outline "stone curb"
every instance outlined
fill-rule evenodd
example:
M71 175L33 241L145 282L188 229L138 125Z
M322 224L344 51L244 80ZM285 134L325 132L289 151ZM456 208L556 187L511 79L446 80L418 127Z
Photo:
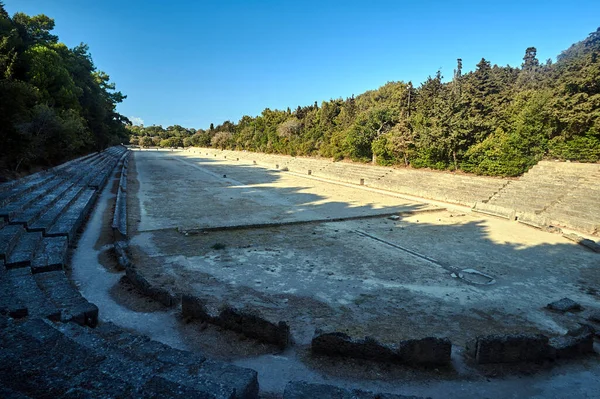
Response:
M429 337L418 339L402 340L393 345L383 344L368 336L363 339L354 339L344 333L338 332L324 332L317 329L311 343L311 348L314 353L336 356L365 359L377 361L385 361L401 363L411 365L440 365L449 363L451 359L451 352L452 344L448 338Z
M288 346L291 342L289 325L283 321L275 322L269 321L255 311L247 309L238 309L225 304L217 307L209 305L206 300L196 296L184 294L181 300L183 316L187 318L196 319L211 323L226 329L238 332L251 338L254 338L262 342L276 345L282 349Z
M542 334L512 334L480 336L466 344L466 354L478 364L511 363L534 362L555 359L571 358L592 353L594 352L593 346L594 334L593 330L586 326L569 332L565 336L550 338Z

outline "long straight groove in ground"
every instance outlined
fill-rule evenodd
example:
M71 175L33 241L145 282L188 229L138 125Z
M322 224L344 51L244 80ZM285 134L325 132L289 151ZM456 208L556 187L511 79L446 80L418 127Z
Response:
M380 218L398 215L401 216L408 216L422 213L426 213L444 211L444 208L427 208L422 210L412 210L373 214L334 218L318 219L299 221L278 222L249 224L240 225L224 226L203 227L185 229L177 228L178 231L185 234L198 234L204 232L234 230L239 230L254 229L300 225L328 223L367 219ZM159 232L173 229L172 226L167 228L142 230L137 230L140 232Z
M447 266L442 264L434 259L433 259L414 251L391 242L382 239L372 235L360 230L353 230L358 234L382 243L395 248L403 251L412 255L435 265L443 268L447 270L454 271L453 269Z

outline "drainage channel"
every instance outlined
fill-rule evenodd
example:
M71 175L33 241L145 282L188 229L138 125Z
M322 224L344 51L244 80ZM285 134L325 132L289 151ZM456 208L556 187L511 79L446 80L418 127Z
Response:
M442 268L451 273L451 277L460 279L468 283L479 285L490 285L495 284L496 280L492 276L471 268L462 270L442 263L434 259L407 248L375 236L360 230L354 230L355 233L400 250L429 263Z

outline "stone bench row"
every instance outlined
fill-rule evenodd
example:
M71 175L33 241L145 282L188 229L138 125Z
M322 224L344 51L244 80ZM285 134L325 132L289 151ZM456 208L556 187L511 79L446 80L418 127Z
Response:
M38 317L54 321L75 322L81 325L96 326L98 319L98 308L83 298L79 292L71 283L63 271L55 271L33 274L31 268L20 268L16 269L0 269L0 286L2 290L0 296L0 314L7 315L14 318Z
M471 206L478 201L489 199L506 184L507 180L416 170L405 170L366 165L349 164L309 158L227 151L198 149L200 154L210 154L214 156L238 159L247 159L260 164L279 169L285 167L290 171L307 174L310 169L312 176L359 185L363 184L372 187L437 200Z
M107 178L96 179L98 175L109 174L114 161L113 154L121 153L126 149L118 148L106 153L90 155L53 168L52 172L43 173L43 179L28 179L26 182L27 190L19 189L19 184L14 184L7 190L13 193L20 192L13 201L21 202L21 211L11 213L11 220L4 220L15 224L5 224L0 230L0 267L2 271L1 282L7 295L3 297L1 307L4 313L13 315L32 314L59 320L75 320L80 323L94 325L97 320L97 308L83 299L77 290L69 282L63 271L67 259L69 242L73 242L79 229L90 211L96 198L97 189L89 187L88 183L95 179L103 184Z
M4 201L0 211L0 217L11 223L21 223L27 226L44 212L54 205L68 189L75 188L82 189L86 187L96 188L103 186L110 172L114 166L114 159L106 154L96 158L89 163L74 164L67 168L61 170L58 175L56 171L46 172L42 178L23 185L17 185L12 189L5 191Z
M215 398L256 398L258 394L258 383L255 371L206 360L202 355L176 350L142 336L130 334L113 325L106 324L93 329L78 326L96 327L98 319L98 308L84 299L62 271L46 271L34 273L34 268L20 264L18 268L12 267L12 252L5 258L0 259L0 388L0 395L10 394L16 397L133 397L176 398L198 397ZM67 253L67 237L43 237L41 232L27 232L22 225L7 225L15 235L2 244L13 252L21 249L23 237L35 237L45 243L43 254L49 255L52 242L61 239L64 245L59 252ZM6 268L5 259L11 267ZM83 212L90 210L78 208Z
M55 324L39 319L30 319L20 323L0 317L0 358L0 385L12 391L32 397L118 397L187 398L191 397L228 399L241 398L256 398L258 394L258 383L255 371L208 360L202 355L181 351L137 335L130 334L109 323L95 329L83 328L73 324Z
M84 159L79 159L72 161L66 167L61 165L53 168L46 171L40 172L22 179L0 185L0 209L5 206L15 202L21 202L21 198L32 198L27 194L45 184L59 183L63 180L71 180L78 177L81 178L87 177L86 184L100 171L102 170L102 164L113 158L109 155L104 153L98 153ZM78 179L73 180L78 181Z

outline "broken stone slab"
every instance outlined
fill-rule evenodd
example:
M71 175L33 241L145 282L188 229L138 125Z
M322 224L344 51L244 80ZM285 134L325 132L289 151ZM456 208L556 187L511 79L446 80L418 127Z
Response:
M414 396L407 396L395 394L383 393L375 393L367 391L357 390L348 390L330 385L320 384L314 384L303 381L292 381L287 384L284 391L283 399L304 399L308 398L331 399L424 399Z
M125 270L133 266L128 253L128 245L126 241L115 241L114 246L115 252L117 256L118 265L121 267L121 270Z
M214 324L227 329L241 333L249 337L284 348L288 346L290 342L290 332L289 325L283 321L276 322L268 320L254 309L238 309L225 304L215 304L212 300L188 294L182 296L182 313L184 317L189 318L196 319Z
M378 342L369 336L363 339L353 339L347 334L340 332L327 332L317 329L311 343L311 350L315 353L331 356L339 356L366 359L378 361L393 361L397 360L396 348Z
M476 203L472 210L479 213L483 213L489 215L508 219L514 221L516 218L516 211L513 209L504 207L482 202L476 202Z
M466 353L475 360L477 364L502 363L516 363L521 362L536 361L548 358L550 355L549 344L548 346L549 338L541 334L508 334L504 335L494 335L480 336L466 344Z
M126 277L132 285L133 285L143 294L157 301L167 307L171 307L179 303L179 296L172 293L164 288L151 283L148 279L139 272L136 267L130 264L126 269Z
M572 358L592 353L594 352L593 344L594 344L594 330L588 326L583 326L576 330L570 331L564 336L550 339L549 343L551 348L551 356L559 359L564 358Z
M600 244L599 244L592 240L584 238L576 234L572 233L568 234L563 234L563 238L564 237L581 245L595 252L600 253Z
M567 312L571 312L578 311L582 310L582 306L578 303L568 298L563 298L559 300L548 304L546 307L551 310L564 313Z
M450 362L451 348L451 342L446 338L427 337L422 339L401 340L397 345L382 344L370 336L363 339L354 339L342 332L325 332L317 329L311 343L312 352L332 356L340 356L378 361L390 361L414 365L443 364Z

